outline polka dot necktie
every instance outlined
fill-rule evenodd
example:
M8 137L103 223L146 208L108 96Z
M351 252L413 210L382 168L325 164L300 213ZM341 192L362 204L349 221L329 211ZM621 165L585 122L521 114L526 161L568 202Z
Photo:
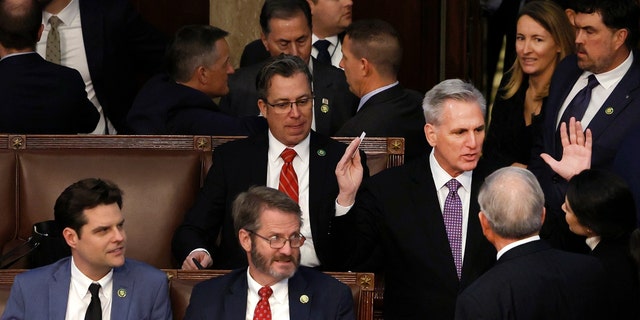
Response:
M61 64L61 52L60 37L59 33L58 28L62 22L57 16L51 16L49 19L49 24L52 26L48 34L46 48L46 54L45 56L46 60L57 64Z
M445 184L449 190L449 192L446 198L444 206L443 215L446 231L454 260L458 279L461 277L462 257L461 253L462 245L462 203L457 191L461 185L456 179L452 179Z
M272 316L270 306L268 299L272 294L273 292L271 288L267 286L261 288L258 292L260 299L255 308L254 313L253 320L271 320Z
M297 203L299 198L298 196L299 192L297 175L293 166L292 162L297 154L294 149L286 148L280 155L284 161L280 174L279 181L279 185L278 189L286 194L290 197Z

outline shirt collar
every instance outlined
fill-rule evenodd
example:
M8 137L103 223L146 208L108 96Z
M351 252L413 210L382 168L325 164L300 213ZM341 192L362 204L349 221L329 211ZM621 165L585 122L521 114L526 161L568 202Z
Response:
M499 260L501 256L507 252L509 250L513 248L527 243L535 241L540 239L539 235L533 235L535 236L528 237L511 243L502 248L500 251L498 251L496 260Z
M273 292L271 297L277 301L282 304L288 304L288 277L274 284L270 285ZM259 296L258 291L263 287L253 279L249 272L250 266L247 269L247 278L249 294Z
M77 0L71 0L69 4L62 10L58 14L54 14L64 23L65 26L69 26L79 13L79 4ZM43 19L42 23L46 26L48 25L48 20L53 14L43 10L42 20Z
M110 295L109 292L111 292L113 275L113 269L102 278L98 281L94 281L82 273L76 266L74 258L72 256L71 261L71 286L73 287L73 291L78 295L79 299L81 299L88 294L89 294L88 289L91 284L95 282L99 283L102 289L100 295L102 299L110 299Z
M339 40L337 35L335 35L333 36L327 37L323 39L328 41L334 46L336 46L337 45ZM321 38L320 38L314 34L312 34L312 44L316 42L317 40L321 40Z
M616 85L624 76L630 68L633 62L633 52L630 52L627 58L622 63L612 70L603 73L595 74L595 76L601 86L606 89L609 90L611 86ZM580 79L587 79L591 72L586 71L581 75Z
M269 145L268 152L268 157L269 163L273 163L279 159L281 159L280 156L283 150L287 148L284 144L277 140L269 129L268 136L268 141ZM297 155L302 161L304 163L308 163L309 159L310 141L310 137L311 133L309 133L305 139L292 148L296 151Z
M588 237L585 241L591 250L592 251L594 250L601 240L601 237L599 236L591 236L593 237Z
M357 110L359 111L364 104L372 97L378 93L388 89L395 86L399 84L399 83L400 82L396 81L395 82L385 86L376 89L364 95L360 100Z
M432 149L429 158L429 163L434 181L435 185L438 190L445 186L448 181L455 178L462 186L466 192L470 192L471 188L472 175L472 171L466 171L456 177L452 177L443 169L435 158L434 151L436 149Z

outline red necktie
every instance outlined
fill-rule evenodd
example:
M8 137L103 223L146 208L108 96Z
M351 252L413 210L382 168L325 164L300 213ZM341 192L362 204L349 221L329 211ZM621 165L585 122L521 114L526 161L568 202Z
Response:
M271 320L272 318L269 301L268 300L270 296L271 296L273 292L271 288L267 286L260 288L259 293L260 299L255 308L254 313L253 320Z
M284 161L280 174L279 183L278 189L286 194L290 197L297 203L299 198L298 195L298 178L292 163L293 160L297 154L294 149L287 148L281 153L280 157L282 157Z

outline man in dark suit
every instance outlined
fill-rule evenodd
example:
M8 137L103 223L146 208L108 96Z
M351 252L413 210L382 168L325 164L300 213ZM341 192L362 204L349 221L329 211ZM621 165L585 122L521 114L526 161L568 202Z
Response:
M355 319L351 290L345 285L331 277L311 268L299 266L301 257L300 248L306 240L300 229L303 222L300 206L285 194L275 189L260 186L251 188L238 196L233 205L234 230L247 258L249 267L236 270L229 274L200 283L194 287L186 314L185 319L258 319L258 313L262 314L262 319L299 319Z
M433 148L430 154L399 167L388 169L370 178L359 191L361 172L357 154L352 158L350 148L335 169L341 190L336 203L341 206L353 206L345 216L338 212L331 226L335 250L341 253L350 271L366 269L385 273L384 311L386 319L453 319L456 299L459 293L492 265L496 252L483 236L476 215L479 209L476 199L484 174L478 164L481 154L484 132L485 101L481 93L470 84L457 79L442 81L426 94L423 107L426 121L424 132L429 143ZM380 254L372 260L370 256L376 249Z
M525 169L514 167L506 167L496 171L487 177L478 195L481 211L478 215L484 236L495 246L498 252L496 265L479 278L460 295L456 307L456 319L604 319L608 317L604 310L607 305L606 290L604 286L604 269L597 259L579 254L554 249L537 235L545 218L544 194L534 175Z
M145 22L133 8L130 0L39 0L44 6L42 22L45 26L43 35L37 46L37 52L46 58L47 44L52 27L50 19L53 15L62 22L58 28L60 43L60 64L76 69L80 72L84 80L88 97L101 114L101 119L93 132L97 134L129 133L126 124L126 117L138 90L137 75L152 75L161 69L166 43L164 36Z
M104 180L91 178L81 180L67 187L57 199L54 208L55 222L62 231L62 235L71 249L71 257L64 258L50 265L32 270L16 276L2 319L171 319L172 315L168 292L168 282L164 273L144 263L125 258L126 242L126 235L123 227L124 219L121 209L122 203L122 191L114 184ZM89 317L89 313L102 318Z
M565 58L557 67L551 82L541 137L533 149L529 169L535 174L544 190L548 214L541 235L546 238L555 246L565 249L586 252L587 248L583 239L573 235L568 229L561 207L568 182L555 172L545 162L561 158L562 150L559 134L560 123L572 116L581 122L583 128L591 130L593 138L593 152L591 160L591 168L610 168L624 138L640 126L640 63L632 50L637 45L639 12L638 5L634 0L609 1L580 1L575 3L575 25L578 31L576 36L577 54ZM596 80L592 89L583 115L572 112L573 100L588 84L590 77ZM545 153L544 158L539 157L541 153Z
M313 76L313 116L312 130L330 137L356 112L357 98L349 90L342 70L325 64L319 63L310 56L311 48L311 15L309 6L306 0L266 0L263 6L260 17L260 23L262 30L262 41L272 57L285 53L299 56L309 67ZM257 105L258 97L255 85L256 77L263 64L255 64L250 66L238 69L234 74L229 77L229 94L221 99L220 108L225 113L236 116L254 116L260 113Z
M222 113L213 99L227 94L229 90L227 83L228 75L234 72L230 62L229 47L225 39L227 32L209 25L189 25L178 30L167 51L167 62L168 74L161 74L151 79L141 90L137 96L127 118L128 125L134 134L174 134L197 135L247 135L254 132L254 127L260 129L267 128L264 119L256 116L243 118L234 117Z
M399 83L397 78L402 56L402 46L397 32L389 23L379 20L361 20L353 23L347 28L342 48L343 56L340 66L344 69L349 88L360 100L356 115L350 119L336 132L335 136L358 136L364 130L370 137L405 137L405 157L409 159L420 157L429 149L425 139L423 130L425 122L421 106L423 96L414 91L404 89Z
M97 123L99 115L87 97L82 80L77 71L45 61L35 51L35 46L42 32L42 13L36 0L0 0L0 74L4 76L0 77L0 132L10 133L70 134L91 132Z
M297 153L291 163L297 175L299 202L306 222L301 228L307 239L302 249L302 265L332 270L336 263L329 242L330 222L336 208L335 203L339 188L334 174L336 165L344 153L346 145L311 131L312 111L311 77L305 62L297 56L281 55L270 59L261 71L257 82L259 98L258 104L269 125L269 130L243 139L230 142L216 148L213 155L213 163L205 182L192 208L186 213L184 221L175 232L172 245L174 255L184 269L196 269L193 257L204 267L212 266L218 269L232 269L247 266L246 257L233 231L233 221L231 215L231 205L236 196L254 185L264 185L275 188L280 187L281 168L286 164L281 156L283 150L291 149Z

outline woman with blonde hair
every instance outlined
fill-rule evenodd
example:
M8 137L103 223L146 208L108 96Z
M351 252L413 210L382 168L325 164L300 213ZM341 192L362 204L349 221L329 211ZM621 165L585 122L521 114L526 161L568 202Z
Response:
M516 36L516 50L517 58L513 65L505 76L509 79L500 90L491 112L490 123L484 150L484 157L488 164L496 169L502 167L512 165L523 167L527 166L534 137L540 129L540 124L543 118L543 103L549 92L549 85L556 65L566 56L575 52L575 31L562 8L552 1L533 1L526 4L519 13Z

